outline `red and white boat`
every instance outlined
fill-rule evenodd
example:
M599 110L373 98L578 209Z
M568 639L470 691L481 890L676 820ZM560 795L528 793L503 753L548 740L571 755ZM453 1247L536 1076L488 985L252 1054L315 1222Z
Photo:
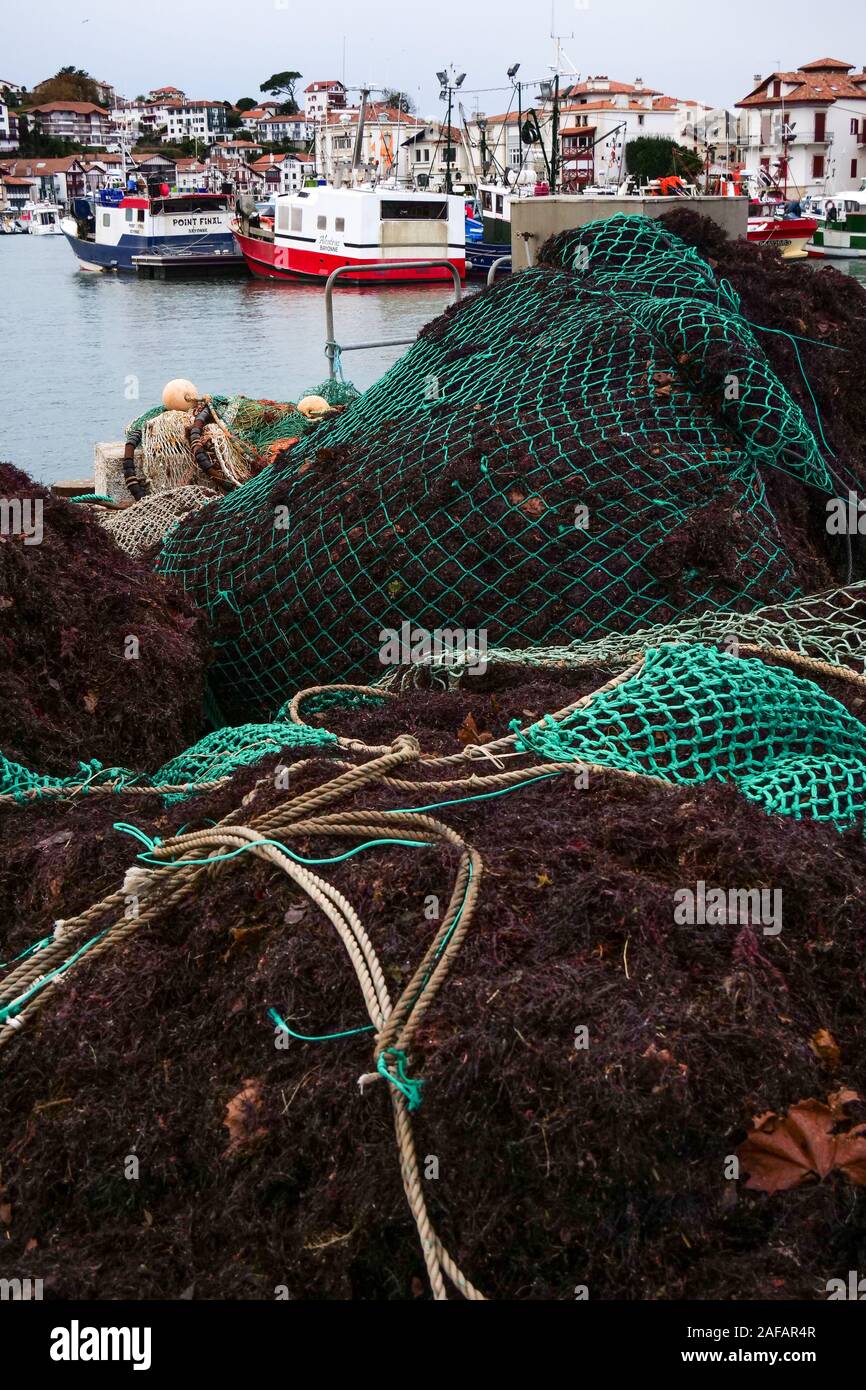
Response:
M409 263L421 260L447 260L465 277L465 198L385 186L336 188L322 185L275 197L273 219L242 211L232 224L233 235L253 275L268 279L324 281L337 267L374 266L377 261L407 261L406 267L361 272L357 284L434 282L453 278L446 267L419 267Z
M762 205L760 213L750 214L748 219L747 238L751 243L772 245L784 259L801 259L807 257L806 247L811 240L818 226L817 218L789 216L784 214L785 203L768 202Z

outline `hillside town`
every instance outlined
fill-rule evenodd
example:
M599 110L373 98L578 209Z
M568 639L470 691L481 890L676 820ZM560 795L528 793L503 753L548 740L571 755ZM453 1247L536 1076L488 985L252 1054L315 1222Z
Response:
M443 72L443 119L418 115L402 92L369 93L362 121L360 91L333 77L309 81L295 99L293 86L271 99L248 98L236 104L190 95L175 85L160 86L132 99L119 95L111 83L89 79L96 101L39 99L47 80L31 89L0 77L0 212L43 201L66 207L73 198L122 184L130 171L178 191L219 190L251 194L260 199L294 191L309 181L339 182L350 169L361 128L360 163L366 176L433 191L473 191L482 177L510 183L524 170L532 177L556 174L553 182L563 193L618 186L629 165L629 147L641 140L667 141L686 170L709 188L745 168L767 184L788 184L800 197L825 195L839 187L857 187L866 172L866 70L848 61L827 57L805 61L797 68L753 75L727 107L714 107L694 97L664 92L643 76L599 75L532 84L521 82L517 65L508 71L512 93L505 112L463 111L459 82Z

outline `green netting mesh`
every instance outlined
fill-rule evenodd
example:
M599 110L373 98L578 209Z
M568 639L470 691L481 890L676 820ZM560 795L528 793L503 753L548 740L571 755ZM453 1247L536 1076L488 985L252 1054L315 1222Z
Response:
M647 651L641 671L558 722L549 716L518 734L517 747L549 760L595 763L680 784L733 780L744 795L773 813L835 822L841 829L866 815L866 727L813 682L756 660L744 660L700 646L664 646Z
M376 672L381 630L412 621L426 629L484 627L489 646L520 647L631 631L716 609L748 609L797 597L801 587L765 492L762 470L769 463L803 483L830 487L829 475L803 415L773 374L730 289L718 286L705 262L655 221L619 215L574 234L572 261L584 247L580 268L524 270L435 321L381 380L242 488L173 528L159 561L214 618L218 631L217 694L223 703L268 717L289 686L331 680L364 681Z
M62 778L34 772L0 755L0 794L22 802L80 786L85 794L90 787L109 784L119 793L131 786L188 786L188 790L165 794L166 805L194 796L198 786L230 776L240 768L251 765L276 752L306 747L317 749L334 748L337 744L336 736L325 729L285 722L280 711L274 722L222 728L206 736L151 775L115 767L104 767L97 759L81 764L78 772Z

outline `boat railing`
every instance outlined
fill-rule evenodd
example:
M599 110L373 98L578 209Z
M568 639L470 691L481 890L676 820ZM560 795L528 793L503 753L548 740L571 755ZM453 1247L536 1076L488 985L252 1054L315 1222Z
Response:
M442 268L450 271L454 284L454 303L459 302L462 294L460 270L450 261L445 259L419 260L404 260L378 261L355 265L345 265L337 268L329 275L325 288L326 341L325 353L328 360L329 378L334 379L337 373L337 364L341 354L350 351L409 345L415 341L415 337L348 344L340 344L335 340L333 292L339 278L360 273L396 269L409 269Z
M510 269L512 264L512 259L511 255L503 255L495 259L491 264L488 271L486 283L488 287L492 286L496 277L497 271L507 265Z

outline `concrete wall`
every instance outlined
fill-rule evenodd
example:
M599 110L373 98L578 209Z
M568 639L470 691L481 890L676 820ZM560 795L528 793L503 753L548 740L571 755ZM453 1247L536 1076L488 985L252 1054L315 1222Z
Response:
M745 198L705 197L695 200L679 198L593 197L578 195L556 195L533 198L513 199L511 203L511 249L513 270L535 264L539 248L549 236L567 230L581 227L594 220L621 213L657 217L677 207L686 206L718 223L730 238L746 237L749 201Z

